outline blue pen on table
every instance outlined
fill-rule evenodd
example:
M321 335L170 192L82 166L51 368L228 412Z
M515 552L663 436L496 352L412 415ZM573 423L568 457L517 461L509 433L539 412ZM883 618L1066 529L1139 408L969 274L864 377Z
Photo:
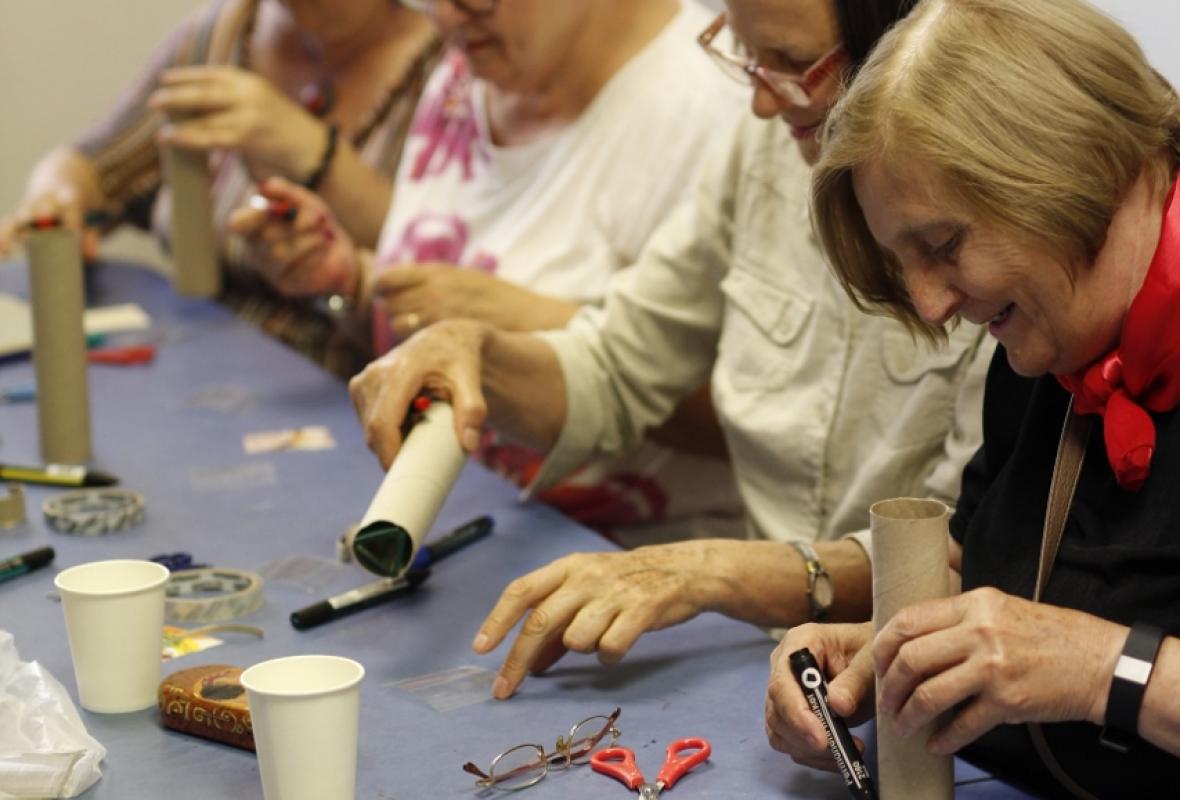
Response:
M421 569L447 557L486 536L492 532L494 521L490 516L484 515L463 524L435 541L422 546L411 563L408 569Z
M6 581L49 564L53 560L55 553L52 547L45 547L24 553L0 562L0 582Z
M9 403L30 402L36 400L36 389L34 383L29 382L0 387L0 403Z

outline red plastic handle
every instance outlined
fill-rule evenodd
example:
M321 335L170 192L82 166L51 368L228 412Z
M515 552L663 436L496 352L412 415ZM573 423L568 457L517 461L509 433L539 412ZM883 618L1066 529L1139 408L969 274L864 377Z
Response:
M666 758L656 780L666 788L670 788L685 774L710 757L712 750L710 742L702 738L684 738L672 742L666 749ZM696 751L682 757L681 753L688 750Z
M87 355L89 363L108 364L142 364L151 362L156 355L155 347L151 345L134 346L98 349L89 351Z
M631 789L637 789L646 781L637 766L634 753L630 749L619 747L612 747L595 752L590 759L592 769L597 772L615 778Z

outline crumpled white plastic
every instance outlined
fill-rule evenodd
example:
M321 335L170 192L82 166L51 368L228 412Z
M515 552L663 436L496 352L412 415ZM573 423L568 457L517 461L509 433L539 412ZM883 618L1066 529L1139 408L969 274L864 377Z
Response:
M99 766L106 754L105 748L88 734L76 709L63 686L37 662L21 662L11 633L0 629L0 800L35 798L72 798L84 791L101 777Z

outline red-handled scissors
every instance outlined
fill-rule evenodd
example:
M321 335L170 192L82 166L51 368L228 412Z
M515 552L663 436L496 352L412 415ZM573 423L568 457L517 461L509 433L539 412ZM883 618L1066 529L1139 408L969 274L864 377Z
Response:
M633 750L621 747L612 747L595 752L591 758L591 766L594 771L615 778L631 789L639 791L638 798L642 800L656 800L664 789L670 788L689 771L710 757L712 749L708 740L701 738L683 738L668 744L665 760L654 784L648 783L637 765ZM688 750L696 751L686 755L681 754Z

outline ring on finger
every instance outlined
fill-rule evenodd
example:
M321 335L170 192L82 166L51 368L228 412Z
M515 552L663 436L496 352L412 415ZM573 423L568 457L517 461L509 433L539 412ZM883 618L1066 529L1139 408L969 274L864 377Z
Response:
M419 314L415 312L408 312L403 319L407 330L412 333L417 331L421 326L421 318Z

